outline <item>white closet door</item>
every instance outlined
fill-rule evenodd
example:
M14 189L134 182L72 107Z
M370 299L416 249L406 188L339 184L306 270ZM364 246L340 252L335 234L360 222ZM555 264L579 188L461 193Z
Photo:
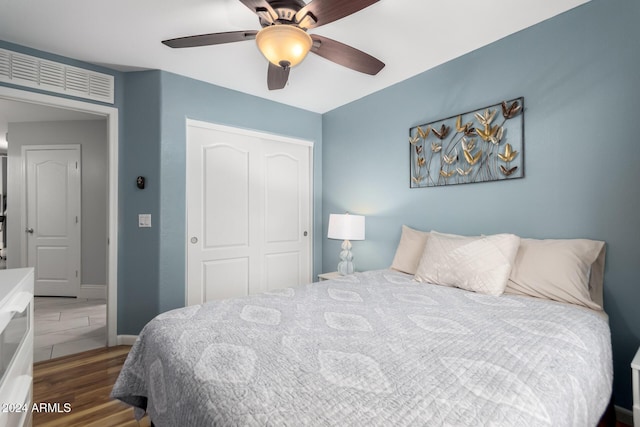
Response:
M290 286L310 281L310 146L272 140L253 133L249 134L234 130L200 122L188 121L187 141L187 305L196 304L210 300L246 295L267 290Z
M264 141L262 145L262 163L264 168L263 209L264 228L262 249L263 255L263 290L272 290L308 282L310 269L309 244L309 219L310 215L309 200L310 179L309 174L309 147L273 141Z

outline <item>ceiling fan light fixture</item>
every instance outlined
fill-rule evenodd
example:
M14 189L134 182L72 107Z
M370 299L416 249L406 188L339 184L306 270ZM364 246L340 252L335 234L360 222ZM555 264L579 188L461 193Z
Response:
M293 67L300 63L304 59L311 48L313 42L310 36L303 30L293 25L281 24L279 25L271 25L260 30L256 36L256 42L259 49L266 59L273 64L284 68Z

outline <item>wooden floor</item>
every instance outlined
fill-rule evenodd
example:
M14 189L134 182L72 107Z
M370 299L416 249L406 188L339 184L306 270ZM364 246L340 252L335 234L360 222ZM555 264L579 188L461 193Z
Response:
M68 413L33 413L33 425L37 427L72 427L76 426L89 427L108 427L112 426L127 427L150 426L147 416L139 423L134 419L132 408L108 397L131 346L118 346L109 348L103 348L34 364L34 391L33 402L38 403L60 403L61 409L65 403L70 403L72 410Z
M65 403L70 403L72 410L68 413L34 413L33 423L34 427L116 427L150 427L148 417L143 418L140 423L134 420L132 408L109 397L112 388L131 347L126 345L108 348L103 348L34 364L34 403L59 403L62 408ZM616 427L629 427L619 422L615 422ZM606 423L600 423L599 427L604 427Z

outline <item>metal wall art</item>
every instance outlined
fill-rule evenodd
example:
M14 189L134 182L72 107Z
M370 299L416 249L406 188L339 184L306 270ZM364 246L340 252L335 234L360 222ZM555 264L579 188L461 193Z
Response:
M428 187L523 178L524 124L524 97L515 99L411 128L409 136L410 150L410 188Z

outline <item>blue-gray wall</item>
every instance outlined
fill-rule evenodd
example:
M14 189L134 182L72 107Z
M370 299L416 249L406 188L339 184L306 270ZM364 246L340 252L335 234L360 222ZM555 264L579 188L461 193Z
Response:
M372 95L323 115L323 213L325 233L328 215L345 211L367 215L366 241L352 243L358 270L382 268L390 265L403 223L420 229L466 234L510 232L529 237L589 238L607 241L607 260L605 280L605 308L610 317L614 357L616 404L631 408L630 362L640 342L640 280L640 219L640 192L637 187L640 182L640 144L634 123L640 114L640 25L640 2L629 0L596 0ZM519 96L525 96L525 178L504 182L409 190L409 127L479 108ZM323 250L323 271L335 271L340 242L325 239ZM424 54L437 47L437 40L425 40Z
M161 104L161 90L160 73L156 71L125 73L124 82L126 96L123 108L120 112L124 126L124 138L119 141L119 165L119 223L118 274L117 333L137 335L144 325L158 313L159 281L160 210ZM152 228L138 228L138 214L152 214ZM137 189L136 180L138 176L145 176L145 189Z

